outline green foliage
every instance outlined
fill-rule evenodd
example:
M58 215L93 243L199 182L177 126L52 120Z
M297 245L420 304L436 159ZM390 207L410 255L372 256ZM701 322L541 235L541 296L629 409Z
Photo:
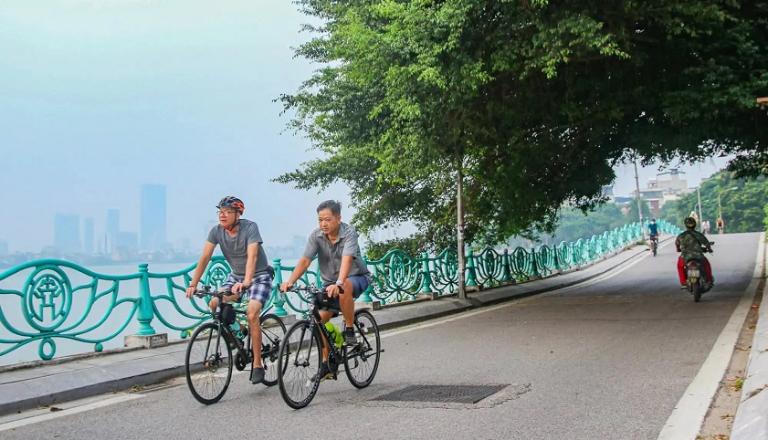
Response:
M421 252L429 250L435 251L431 247L427 247L424 238L418 235L404 238L399 238L377 242L370 242L366 243L366 257L370 260L374 260L382 258L389 250L396 249L402 250L412 256L418 256Z
M764 208L765 218L764 216L764 221L765 231L768 232L768 206L767 204Z
M629 222L639 221L638 211L637 206L637 197L628 205L629 209L627 214L627 218ZM641 199L641 206L642 216L645 223L653 217L651 212L650 207L647 201Z
M624 215L616 204L609 203L599 207L593 212L585 213L577 209L566 210L561 216L556 231L551 237L545 240L549 243L558 243L562 241L574 241L607 231L623 225L629 221L627 216Z
M768 181L764 176L753 179L736 178L733 172L722 171L702 182L700 189L701 194L703 219L710 220L711 230L716 230L715 223L718 216L718 192L720 196L723 216L727 232L757 232L763 230L765 216L764 208L768 203ZM665 204L662 210L661 217L677 225L682 225L682 221L693 211L697 211L697 192L692 192L679 200Z
M600 187L614 180L612 166L634 154L648 160L680 155L691 161L718 151L755 151L765 147L768 117L755 106L754 97L768 89L768 10L765 2L659 1L607 2L529 0L524 2L465 0L426 1L370 0L362 1L298 0L304 12L319 19L314 38L297 50L297 54L320 64L319 70L294 94L280 97L287 111L295 111L292 127L305 133L324 156L276 179L306 189L346 182L358 211L353 221L363 233L380 226L412 220L426 240L441 248L454 237L456 216L455 187L460 172L465 181L466 238L477 243L498 243L513 235L553 230L562 203L588 209L600 201Z
M559 218L557 228L553 234L539 238L539 242L550 244L554 244L564 241L575 241L579 239L588 238L627 224L638 221L636 200L625 208L613 203L606 203L597 207L592 211L585 212L578 209L572 209L564 210ZM651 217L650 208L647 201L642 200L641 204L643 212L644 222L647 224ZM625 214L622 209L627 210Z

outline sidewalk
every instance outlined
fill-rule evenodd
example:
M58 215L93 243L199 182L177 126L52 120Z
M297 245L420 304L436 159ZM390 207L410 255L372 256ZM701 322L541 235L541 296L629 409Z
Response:
M153 349L127 350L115 353L107 353L44 365L9 370L0 373L0 415L8 414L55 403L161 382L184 374L184 359L187 346L184 342ZM587 267L539 280L470 293L468 300L460 300L455 296L386 307L373 312L381 329L389 329L497 303L550 291L580 283L599 276L647 253L647 246L634 246Z
M746 370L746 378L742 387L742 392L731 433L731 439L738 440L768 439L768 279L762 287L762 298L758 313L758 317L749 358ZM768 273L768 252L763 255L764 265Z

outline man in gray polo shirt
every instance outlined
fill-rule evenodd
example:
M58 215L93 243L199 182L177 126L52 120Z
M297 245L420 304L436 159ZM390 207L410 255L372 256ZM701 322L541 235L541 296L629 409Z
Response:
M346 345L353 345L357 343L354 330L354 301L369 285L371 280L369 272L362 257L358 241L358 234L350 225L341 222L341 206L337 201L329 200L320 204L317 208L319 227L310 234L304 253L288 279L281 286L281 291L286 292L304 274L314 258L318 258L321 279L328 297L338 302L345 321L344 337ZM331 311L320 311L322 321L327 322L335 314ZM327 350L323 350L324 363L322 371L329 371L327 364Z

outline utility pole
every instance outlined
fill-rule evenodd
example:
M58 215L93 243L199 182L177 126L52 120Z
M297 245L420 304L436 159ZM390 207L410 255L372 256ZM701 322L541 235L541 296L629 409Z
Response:
M699 219L698 224L700 232L701 231L703 230L702 224L703 222L702 209L701 198L700 189L701 183L697 188L698 209L698 213Z
M463 195L463 174L461 157L457 154L457 181L457 247L458 269L458 299L466 299L465 280L465 270L464 239L464 218Z
M636 185L636 189L637 203L639 223L640 223L642 240L645 240L645 227L643 222L642 205L640 197L641 197L637 164L636 158L633 162L634 166L634 169Z

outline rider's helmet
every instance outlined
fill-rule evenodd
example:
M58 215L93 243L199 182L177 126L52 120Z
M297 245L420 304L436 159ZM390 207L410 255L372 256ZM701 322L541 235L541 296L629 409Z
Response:
M697 223L695 219L692 217L686 217L684 221L685 226L689 229L693 229L695 228Z
M244 211L245 207L243 201L237 197L231 196L226 196L220 200L220 202L215 206L219 209L226 208L234 209L238 211L242 215Z

